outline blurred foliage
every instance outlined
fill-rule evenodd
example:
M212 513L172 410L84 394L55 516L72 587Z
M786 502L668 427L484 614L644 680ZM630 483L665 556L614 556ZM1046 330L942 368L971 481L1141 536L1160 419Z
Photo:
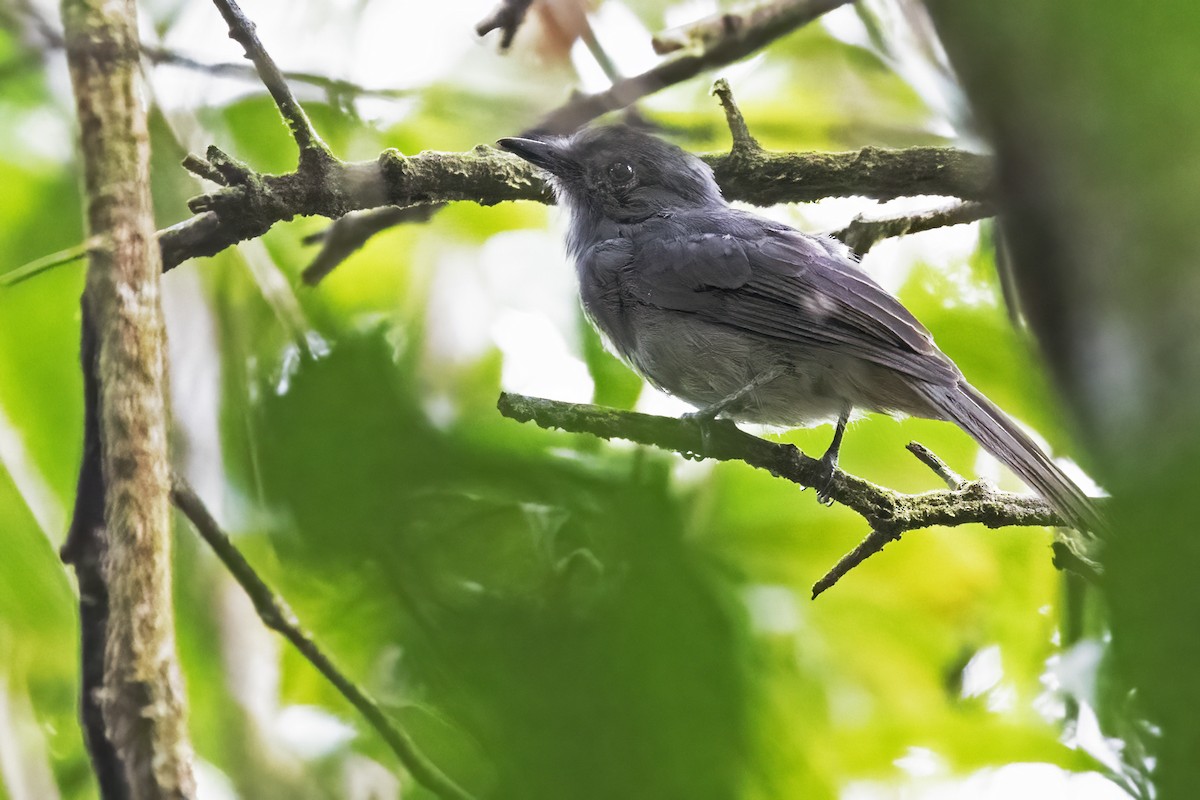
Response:
M1061 588L1044 530L967 528L910 533L812 604L808 587L865 533L859 518L741 464L697 465L664 453L516 424L493 407L501 386L626 407L655 400L582 321L557 239L557 212L529 204L484 208L459 203L424 224L380 234L315 290L296 279L314 252L300 240L327 222L301 219L216 258L184 265L166 277L178 461L250 558L339 662L409 728L433 760L482 797L831 798L853 786L912 787L1014 762L1040 762L1078 773L1100 768L1083 747L1062 738L1064 692L1047 666L1063 656ZM77 306L83 268L73 264L0 292L0 685L0 705L29 712L0 717L0 798L95 797L74 715L76 628L72 581L55 555L70 510L81 428ZM176 555L179 639L206 796L258 798L397 797L397 763L376 736L304 661L265 632L236 588L181 521ZM881 55L811 25L728 72L753 131L767 147L795 149L948 142L945 125ZM490 43L465 49L438 75L388 107L305 104L322 135L345 158L370 158L384 147L462 149L524 128L567 94L573 70L520 49L501 57ZM57 53L39 59L9 23L0 43L0 272L79 241L81 227L69 141L71 107ZM971 243L954 264L925 262L945 241L933 232L870 255L867 270L901 262L901 296L978 386L1061 448L1067 443L1044 380L1001 306L990 249ZM175 165L212 142L262 171L291 169L296 151L270 102L255 85L163 68L151 75L154 192L161 225L177 222L200 185ZM872 418L853 424L841 460L846 470L905 492L936 488L937 480L902 449L917 438L965 474L987 464L967 437L945 424ZM701 151L728 146L722 117L702 79L647 99L642 110L684 145ZM288 48L287 14L256 19L285 67L315 58ZM150 23L162 36L189 22L181 4L159 3ZM660 26L673 3L633 4L648 30ZM824 450L830 430L785 434L809 453ZM915 751L937 756L932 775L904 766ZM535 345L550 355L515 387ZM329 8L332 30L352 29L354 16ZM342 62L330 52L317 64L336 77ZM402 776L403 797L428 796ZM597 32L610 42L631 34L619 28ZM1082 635L1102 635L1103 611ZM978 666L998 652L992 673Z

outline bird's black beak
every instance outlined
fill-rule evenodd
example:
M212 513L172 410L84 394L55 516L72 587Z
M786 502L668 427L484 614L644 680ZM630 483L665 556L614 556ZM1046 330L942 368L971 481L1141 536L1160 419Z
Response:
M502 138L496 143L503 149L512 153L536 166L546 170L553 174L559 174L569 162L564 146L557 141L526 138Z

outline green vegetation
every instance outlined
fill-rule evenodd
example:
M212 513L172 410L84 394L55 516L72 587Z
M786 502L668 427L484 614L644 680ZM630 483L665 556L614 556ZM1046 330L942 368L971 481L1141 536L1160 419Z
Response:
M1052 567L1049 529L967 527L910 532L812 603L810 586L866 534L860 517L740 463L694 463L663 452L515 423L494 409L500 389L627 407L655 402L630 371L606 353L578 310L556 209L525 202L486 207L464 202L376 236L315 288L298 278L317 250L301 241L330 223L301 218L216 257L187 262L164 276L171 355L175 461L246 555L344 671L369 691L444 772L482 798L762 799L899 797L1021 762L1055 766L1042 788L1068 786L1070 774L1101 773L1128 787L1140 771L1126 687L1108 670L1105 611ZM84 414L78 360L81 262L0 290L0 799L97 797L76 717L78 626L73 579L57 557L73 504ZM396 797L425 798L375 733L309 664L264 628L230 577L180 516L176 526L176 622L201 778L214 798ZM725 70L751 129L764 147L788 151L959 144L947 115L871 48L850 45L814 24L770 46L754 63ZM1004 311L987 223L880 244L863 263L916 313L974 384L1063 453L1072 453L1068 429L1029 344ZM298 93L321 135L340 158L371 159L385 148L463 150L520 131L566 95L567 65L539 63L519 42L512 54L474 46L414 86L399 71L362 82L412 89L404 99L333 102L312 88ZM30 39L16 10L0 30L0 273L79 243L82 229L60 53ZM210 190L176 164L211 142L263 173L294 169L295 145L258 85L162 66L151 68L153 190L160 226L187 219L186 198ZM841 458L844 470L900 492L942 487L903 447L916 439L968 478L992 467L966 435L947 424L873 417L851 424ZM705 77L658 93L639 107L683 146L700 152L728 148L728 131ZM267 46L286 67L299 48L280 44L330 22L317 72L336 75L359 23L315 18L256 17ZM869 202L844 201L770 211L809 230L841 228ZM1131 735L1125 763L1110 754L1098 733L1074 734L1097 713L1107 735ZM832 429L770 434L819 455ZM212 40L187 43L214 61L230 58L219 27ZM167 42L184 21L163 11L151 21ZM661 25L663 4L644 4L645 25ZM1092 774L1095 796L1122 796ZM192 101L184 87L220 87Z

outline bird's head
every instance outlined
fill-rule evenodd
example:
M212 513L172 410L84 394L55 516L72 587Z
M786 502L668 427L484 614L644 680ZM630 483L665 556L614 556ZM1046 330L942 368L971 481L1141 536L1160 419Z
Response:
M499 140L500 146L548 172L557 197L576 214L596 215L618 223L638 222L663 212L724 203L710 168L700 159L665 141L625 126L607 126L587 129L567 137L508 138Z

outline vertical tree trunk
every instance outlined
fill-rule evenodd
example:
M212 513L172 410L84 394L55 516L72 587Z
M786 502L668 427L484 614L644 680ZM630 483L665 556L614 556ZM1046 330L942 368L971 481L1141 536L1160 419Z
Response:
M135 3L130 0L63 0L62 8L69 66L77 103L86 188L88 235L104 237L107 247L91 251L85 295L98 346L99 407L98 414L108 547L103 564L109 599L102 706L107 735L122 760L132 798L191 798L195 794L181 680L176 660L171 598L169 472L166 396L165 335L159 293L161 266L149 193L149 147L146 114L137 86L139 58Z

